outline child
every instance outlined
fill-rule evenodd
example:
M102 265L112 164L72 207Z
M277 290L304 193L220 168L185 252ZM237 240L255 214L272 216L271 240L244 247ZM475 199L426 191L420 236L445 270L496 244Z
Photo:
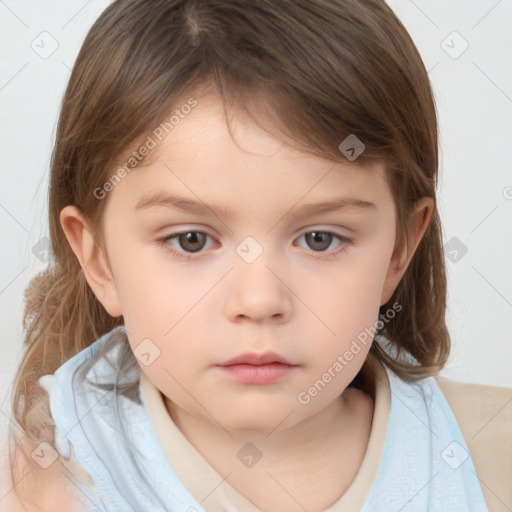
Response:
M49 204L54 263L31 283L26 295L26 351L15 382L12 411L25 436L12 431L12 484L19 501L31 510L146 511L196 512L201 511L485 511L487 499L463 433L435 378L449 358L450 341L445 322L446 282L441 229L435 198L438 158L436 111L426 70L406 30L382 0L215 0L125 0L112 3L92 27L77 58L62 105L52 163ZM506 483L511 465L491 466ZM498 494L489 479L485 485L505 504L505 486Z

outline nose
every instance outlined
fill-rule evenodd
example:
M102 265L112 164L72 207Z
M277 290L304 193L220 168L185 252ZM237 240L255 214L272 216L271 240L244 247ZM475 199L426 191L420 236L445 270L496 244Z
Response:
M249 264L241 260L236 263L234 269L230 272L228 296L225 305L225 312L229 319L235 322L245 319L261 322L275 322L282 323L289 319L292 309L292 293L287 282L287 276L281 275L275 264L266 257L265 252L255 261Z

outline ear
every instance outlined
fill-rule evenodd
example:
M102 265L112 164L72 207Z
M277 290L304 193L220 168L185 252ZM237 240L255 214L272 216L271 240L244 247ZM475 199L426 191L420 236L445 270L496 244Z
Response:
M97 298L112 317L120 317L122 313L114 280L106 258L101 249L96 243L90 225L81 212L76 206L67 206L60 212L60 222L66 237L83 270L86 280Z
M411 226L406 247L396 247L392 255L384 283L380 304L383 305L387 303L391 297L408 267L411 260L429 224L434 208L434 200L429 197L424 197L416 203L415 210L412 215Z

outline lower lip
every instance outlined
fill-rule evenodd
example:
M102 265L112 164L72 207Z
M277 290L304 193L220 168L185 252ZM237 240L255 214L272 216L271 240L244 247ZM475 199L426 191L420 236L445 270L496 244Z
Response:
M296 366L276 362L263 365L237 364L226 366L219 366L220 369L230 377L239 382L250 384L265 384L275 382L287 376Z

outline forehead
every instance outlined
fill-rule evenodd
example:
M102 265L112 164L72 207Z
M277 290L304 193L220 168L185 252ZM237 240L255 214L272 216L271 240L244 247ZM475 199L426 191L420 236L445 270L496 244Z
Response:
M198 199L216 197L219 203L233 203L238 198L254 201L260 190L262 195L259 199L287 202L310 202L315 199L324 200L329 192L332 198L340 195L357 197L363 201L377 202L389 193L385 176L384 164L358 165L341 156L338 163L300 150L273 136L242 115L231 115L228 127L222 102L217 95L195 95L195 107L179 111L179 122L160 140L154 133L150 135L154 146L147 157L132 170L121 188L130 189L133 199L138 205L142 198L167 190Z

